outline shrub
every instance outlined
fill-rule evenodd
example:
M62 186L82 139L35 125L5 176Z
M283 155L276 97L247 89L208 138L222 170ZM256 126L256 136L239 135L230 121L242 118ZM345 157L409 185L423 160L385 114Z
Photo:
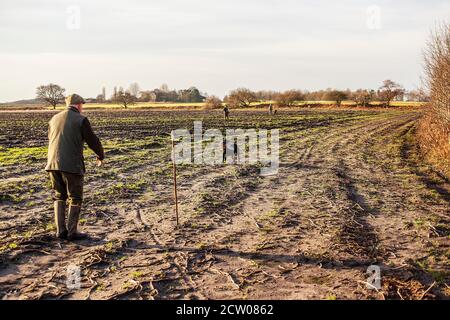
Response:
M280 93L278 93L275 97L276 103L280 106L289 107L293 106L298 102L304 100L304 95L301 91L297 90L290 90Z
M450 178L450 76L450 24L441 24L431 36L424 53L426 81L430 96L430 109L419 122L417 130L417 136L420 149L425 159L446 176Z
M231 107L236 108L243 108L250 107L251 103L257 101L255 93L248 89L244 88L238 88L240 89L232 90L230 93L227 97L225 97L224 101L228 103Z
M450 126L442 126L440 120L438 120L433 112L427 112L419 121L417 127L417 134L419 149L421 154L427 162L433 166L433 168L450 179L450 143L449 139L450 135Z
M205 109L217 109L222 108L222 102L218 97L214 96L210 96L206 99L205 104Z

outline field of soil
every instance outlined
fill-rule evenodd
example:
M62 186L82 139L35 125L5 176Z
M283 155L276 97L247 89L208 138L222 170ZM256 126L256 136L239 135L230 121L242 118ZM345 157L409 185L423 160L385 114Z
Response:
M420 109L365 110L313 108L281 111L271 117L263 110L232 111L231 119L225 124L220 111L97 110L85 113L105 145L106 159L103 167L96 168L93 152L85 153L86 165L84 213L80 222L82 231L90 233L91 238L73 243L54 239L53 208L49 180L43 169L46 161L47 123L54 111L28 111L0 112L0 298L7 299L449 299L450 188L448 181L420 161L414 141L415 124L421 113ZM170 131L179 128L192 129L195 120L202 120L204 128L251 128L280 129L280 169L277 175L261 177L258 165L179 166L180 227L176 227L173 206ZM82 280L80 290L66 288L66 278L68 265L80 265ZM366 286L369 265L378 265L381 269L381 290L371 290Z

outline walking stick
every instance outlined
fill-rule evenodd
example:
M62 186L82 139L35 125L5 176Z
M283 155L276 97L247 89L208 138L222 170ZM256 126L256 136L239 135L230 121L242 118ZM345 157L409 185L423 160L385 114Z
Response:
M173 179L174 197L175 203L176 223L177 227L179 223L178 210L178 206L177 187L177 178L176 180L177 173L175 157L174 148L174 140L172 135L172 153L173 173Z

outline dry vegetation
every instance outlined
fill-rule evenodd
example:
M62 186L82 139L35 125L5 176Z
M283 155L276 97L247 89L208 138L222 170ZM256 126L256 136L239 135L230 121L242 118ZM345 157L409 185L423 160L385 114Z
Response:
M450 179L450 24L444 24L438 27L432 35L425 52L425 73L431 100L429 110L419 122L417 133L420 148L424 157L436 170Z

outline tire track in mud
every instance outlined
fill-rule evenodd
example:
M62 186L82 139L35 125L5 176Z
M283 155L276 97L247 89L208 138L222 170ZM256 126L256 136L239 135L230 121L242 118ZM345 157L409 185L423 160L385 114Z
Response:
M335 161L329 161L322 167L311 165L302 158L305 163L301 163L296 166L298 168L313 168L309 170L308 175L302 177L306 182L302 189L309 189L314 190L314 187L311 188L312 183L312 179L319 179L324 174L319 171L319 178L315 177L316 174L314 169L325 170L331 171L330 178L326 181L333 182L337 171L337 182L334 188L328 188L333 191L332 195L332 199L326 199L331 205L330 217L336 214L336 204L334 204L335 190L339 190L339 186L343 187L344 191L343 199L347 198L353 205L348 205L346 209L348 211L354 211L354 201L358 197L354 195L355 192L354 187L345 185L341 180L348 181L348 177L344 175L345 171L338 167L343 165L341 160L337 165L332 164ZM309 162L314 163L323 163L329 151L331 147L332 151L333 157L337 150L348 148L349 144L354 144L355 136L358 137L358 130L365 128L367 133L367 123L362 125L358 123L350 128L344 128L338 132L334 132L320 139L314 139L321 142L319 143L320 149ZM377 128L379 124L374 124L372 127ZM375 130L371 130L370 134L375 134ZM337 142L332 137L342 140ZM311 194L310 190L307 190L306 194ZM336 221L334 218L331 222ZM352 213L351 217L355 215ZM385 127L389 126L388 123ZM354 219L350 219L352 222ZM357 202L356 204L360 206Z
M382 145L391 144L398 138L402 139L405 134L410 131L418 117L417 114L397 117L397 120L369 133L367 142L354 144L348 152L337 154L336 158L340 159L336 169L338 178L346 192L349 203L355 203L358 218L355 225L350 228L350 234L357 244L362 244L366 252L366 256L370 256L376 253L374 258L380 262L388 273L394 272L398 266L403 267L408 260L415 259L426 253L420 245L415 244L415 232L401 227L419 215L426 219L435 215L434 211L442 206L437 202L428 204L425 212L423 207L414 209L419 211L412 214L407 208L403 208L402 201L403 186L396 176L402 171L401 167L406 166L399 157L391 154L387 156L383 153L371 154L371 148L375 145ZM367 163L365 159L369 156L377 157L378 162L384 158L393 157L393 167L387 168ZM431 284L429 275L426 281L421 280L414 285L424 288L423 293ZM382 198L384 203L383 207L372 202L371 198ZM335 150L347 151L347 148L335 148ZM344 231L348 231L348 226L344 224ZM393 290L389 289L387 295L391 295ZM409 243L406 247L398 243ZM400 150L403 146L397 146L396 151ZM365 237L359 237L362 231ZM436 289L438 295L443 293ZM405 283L403 280L395 283ZM383 264L389 263L390 267ZM357 191L365 191L361 194ZM350 164L353 169L349 169Z
M255 233L255 231L248 232L248 226L241 220L250 218L254 220L256 218L248 215L243 214L246 210L244 209L241 214L236 216L237 218L233 220L231 224L226 224L224 228L219 231L215 231L210 235L214 235L215 238L220 238L220 234L222 234L222 238L225 239L232 237L235 233L239 238L239 243L251 243L252 241L247 241L248 237ZM239 257L239 255L248 255L251 259L252 255L258 257L258 254L254 252L248 252L249 247L246 250L244 246L244 250L238 251L237 256L237 260ZM220 274L228 274L229 278L233 279L236 277L231 275L234 268L228 268L227 269L225 265L221 271L220 269ZM261 278L262 276L263 280L267 278L267 272L257 272L259 280L254 281L262 281ZM294 263L298 260L294 254L288 262L289 263ZM257 189L260 190L266 190L268 187L268 185L264 185ZM232 265L236 265L236 262L227 261L227 264ZM257 230L261 228L258 226L258 222L254 221L253 225L256 225ZM257 197L254 192L251 198ZM264 199L265 195L259 195ZM220 280L217 280L212 283L216 283ZM243 260L248 262L253 260ZM282 190L285 186L281 185ZM233 283L237 281L232 280ZM232 259L229 256L228 259ZM286 260L284 257L282 260ZM220 244L221 240L218 241ZM245 281L249 281L248 279ZM265 207L266 205L262 206Z
M364 187L358 185L358 180L363 180L372 181L371 176L376 169L365 164L365 161L361 161L360 156L366 149L367 142L375 136L382 136L386 131L391 133L412 121L408 118L399 122L394 120L383 124L378 127L370 126L363 139L356 143L357 136L349 138L344 144L335 149L335 151L342 150L337 156L339 159L335 170L340 185L345 192L349 205L346 209L346 212L350 212L351 216L350 220L352 223L344 225L343 235L347 233L366 254L366 256L376 259L379 254L376 253L376 248L378 241L377 237L371 225L366 220L367 214L376 215L376 210L366 201L366 197L357 190ZM350 164L354 170L349 169Z
M373 210L365 202L361 195L359 195L352 179L347 174L348 168L343 166L344 160L340 159L340 165L335 173L338 183L345 192L344 202L350 203L342 210L351 213L351 219L354 223L349 227L348 222L344 221L344 227L342 233L349 233L348 241L343 245L356 244L356 247L360 249L356 256L361 255L365 258L372 259L365 263L360 261L359 264L365 265L369 262L377 259L376 245L378 241L377 236L372 226L363 218ZM377 135L390 129L395 130L407 125L414 120L408 119L403 123L399 124L397 119L386 123L381 119L383 126L379 127L380 123L375 123L369 133L369 137ZM348 140L340 147L334 150L346 151L349 145L353 145L349 153L353 154L355 149L359 148L359 145L366 143L368 139L363 140L356 145L354 141L361 132L355 131L353 127L352 129L347 131L353 134L342 140ZM355 214L360 211L364 212L362 217L355 218ZM343 215L340 220L348 220L348 215ZM360 126L360 128L366 127L364 131L367 135L368 130L366 126ZM326 146L320 149L326 151ZM356 252L351 252L354 257ZM355 206L360 207L355 210ZM284 188L286 185L280 185Z
M410 118L400 121L396 119L381 123L371 124L364 129L364 135L362 140L358 131L334 145L331 150L337 161L334 169L340 189L344 191L344 198L348 204L343 209L344 219L348 222L344 223L338 235L337 239L341 239L343 244L347 244L344 248L348 249L353 242L357 251L367 258L376 261L381 253L377 247L379 242L377 234L371 225L366 219L368 215L377 214L376 210L366 201L366 197L358 191L361 187L356 182L361 179L370 181L369 177L373 174L374 168L366 166L365 161L361 161L360 156L364 151L368 142L375 136L381 136L386 132L395 132L397 129L409 124L412 120ZM353 169L349 169L351 165Z
M338 245L347 245L355 244L359 251L356 255L362 255L363 257L376 258L375 246L377 242L376 235L372 227L363 218L359 217L355 218L355 214L360 210L364 211L371 211L357 192L353 183L347 175L348 168L342 166L343 160L340 160L341 168L335 172L338 182L338 186L341 185L345 192L344 201L351 203L339 211L349 213L339 218L342 220L349 220L349 214L351 215L351 221L355 221L349 227L348 222L344 221L344 227L342 233L350 233L349 241L342 243L341 241ZM251 235L260 228L256 219L261 213L257 214L253 217L243 213L249 208L245 208L231 224L226 225L226 229L220 231L216 238L225 235L224 239L230 238L234 232L240 241L237 244L237 248L242 249L238 255L245 255L250 248L247 244L251 244L253 240ZM365 128L364 132L367 134L367 125L357 125L357 130L353 128L345 130L344 136L351 133L348 137L344 138L345 143L338 147L335 147L335 151L347 148L351 145L355 146L354 141L360 132L359 129ZM369 136L375 135L379 132L383 132L393 125L403 126L397 124L397 121L393 120L386 123L382 120L383 127L379 127L380 123L373 124ZM259 198L266 198L268 195L261 195L261 191L274 185L266 184L257 190L251 197L244 200L243 202L252 201L251 199ZM256 282L266 281L268 272L257 272ZM255 220L256 229L249 232L249 224L242 221L249 217L250 220ZM298 256L292 255L292 259L283 262L294 263L300 263L305 260ZM230 275L234 268L227 268L227 266L222 266L221 274L229 274L231 279L236 278ZM332 133L326 140L328 145L333 145L329 138L335 136L338 138L343 136L343 133ZM277 188L284 191L286 186L284 181L277 181ZM228 261L232 258L228 257L227 265L233 266L237 262ZM324 258L316 261L319 265L322 261L326 263L328 259ZM322 151L326 151L328 147L319 145ZM259 256L250 250L250 257L254 256L257 257ZM360 261L355 264L365 265L369 262L362 262ZM298 242L298 235L295 235L292 238ZM349 259L350 263L350 267L356 263ZM303 157L303 161L307 161L311 158ZM366 242L368 233L370 236L370 241ZM232 293L229 297L236 297L236 293ZM243 259L248 263L254 260ZM355 255L355 251L350 251L351 255ZM265 240L261 240L266 244L270 241ZM256 271L249 265L249 270ZM360 206L358 211L355 207L355 205ZM363 140L359 145L363 144L367 140ZM273 271L269 266L268 271ZM267 260L265 264L271 264ZM236 283L235 279L230 282ZM365 241L360 238L364 236ZM211 283L217 283L217 280ZM266 208L263 204L262 208ZM278 278L275 282L279 282ZM222 239L217 242L220 243ZM266 246L263 250L268 248ZM272 263L277 261L275 259ZM270 191L273 193L273 189Z

